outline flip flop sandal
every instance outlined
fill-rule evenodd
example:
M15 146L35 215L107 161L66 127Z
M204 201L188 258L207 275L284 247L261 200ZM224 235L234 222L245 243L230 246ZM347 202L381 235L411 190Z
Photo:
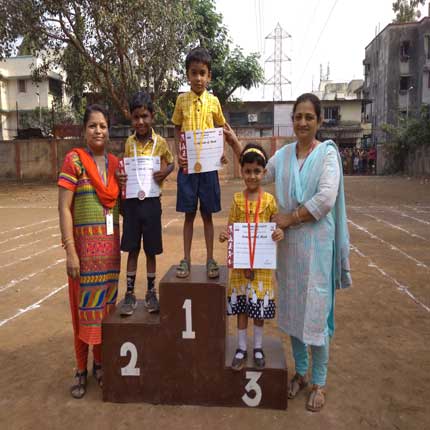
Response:
M96 364L94 361L93 363L93 375L97 382L100 388L101 387L102 389L103 385L103 374L102 365L100 364Z
M298 373L296 373L290 382L289 387L288 394L288 398L290 399L294 399L299 393L301 391L306 387L307 387L308 383L305 376L303 376Z
M189 276L190 272L190 263L186 260L184 259L180 261L180 263L176 269L176 276L179 278L186 278Z
M220 277L219 276L219 267L216 261L212 259L209 259L206 266L207 270L207 274L208 278L212 279Z
M81 372L76 372L75 377L77 379L77 383L70 388L70 392L72 396L76 399L81 399L86 394L87 376L88 373L86 369L85 371Z
M308 400L306 404L306 409L313 412L320 412L323 407L325 403L326 396L326 392L323 387L318 385L314 384L309 395ZM319 405L315 407L315 402L318 397L322 400L321 401Z

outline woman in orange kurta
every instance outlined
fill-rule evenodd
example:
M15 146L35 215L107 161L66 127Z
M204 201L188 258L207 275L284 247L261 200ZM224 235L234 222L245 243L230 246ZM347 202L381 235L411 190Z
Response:
M88 148L75 148L67 154L58 180L60 224L63 244L67 254L67 271L69 282L69 294L74 332L74 340L77 368L75 384L71 388L72 397L79 398L85 396L87 379L87 362L89 345L93 345L93 372L99 384L102 385L101 348L101 326L103 318L113 310L116 302L120 264L118 195L119 189L114 174L119 162L116 157L105 152L108 139L108 117L106 112L101 106L93 105L87 108L84 117L84 137Z

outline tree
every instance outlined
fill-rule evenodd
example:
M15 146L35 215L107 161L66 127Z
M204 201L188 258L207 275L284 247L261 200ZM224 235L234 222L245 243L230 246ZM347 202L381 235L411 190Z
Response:
M255 53L245 56L242 49L236 46L231 50L231 40L228 34L227 28L222 24L222 15L216 12L214 4L212 0L199 0L195 8L196 22L196 31L199 45L207 48L211 54L212 60L212 76L211 87L214 93L220 100L222 105L231 97L235 90L241 87L248 89L264 81L264 72L258 61L260 55Z
M384 146L389 156L390 166L390 170L395 173L404 171L406 161L408 154L412 154L418 149L425 146L430 146L430 108L424 104L417 117L400 117L399 122L397 126L386 124L381 127L387 134L389 138Z
M185 80L184 62L186 53L193 47L199 45L207 47L213 56L213 77L212 88L222 102L226 101L236 89L242 86L248 88L263 81L263 72L258 63L257 53L245 56L239 47L232 48L226 27L222 23L222 16L215 11L214 0L56 0L0 0L0 6L3 11L0 15L0 60L16 53L16 40L23 37L22 52L32 52L44 61L34 72L34 80L42 79L53 67L60 66L67 73L66 84L75 111L82 111L84 93L92 93L120 112L123 117L128 118L128 101L132 93L142 88L153 94L162 119L167 121L180 87Z
M30 37L38 55L44 62L38 71L40 77L53 65L67 65L67 52L84 66L82 70L89 91L104 94L124 116L128 116L128 97L139 88L143 88L153 93L159 99L172 88L177 88L177 76L180 72L179 68L181 55L194 37L192 14L193 0L111 0L77 0L71 1L55 0L1 0L0 33L0 59L11 55L14 51L14 44L19 36Z
M396 0L392 5L392 9L395 14L396 12L396 18L392 22L401 23L414 21L421 16L420 12L418 9L419 6L425 4L425 0Z

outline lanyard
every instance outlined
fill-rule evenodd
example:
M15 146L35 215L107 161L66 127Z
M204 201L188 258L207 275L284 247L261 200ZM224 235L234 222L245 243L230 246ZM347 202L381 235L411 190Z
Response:
M311 146L306 154L304 159L303 162L299 168L299 172L302 170L303 166L305 163L307 159L311 153L315 148L317 146L317 142L318 141L314 140ZM298 160L298 147L296 144L296 156Z
M139 175L138 171L138 167L137 150L136 141L133 142L134 153L134 157L136 169L136 176L139 186L140 190L144 191L143 190L143 184ZM154 155L155 150L157 142L157 135L154 133L152 133L151 139L153 143L151 154L151 157L155 156ZM149 142L148 141L143 149L144 151L145 149Z
M194 134L194 145L196 150L197 162L198 164L200 161L200 155L202 147L204 136L204 126L206 115L207 106L206 99L206 93L204 93L200 100L202 105L200 110L202 111L200 121L199 127L200 133L200 141L198 147L196 142L197 140L196 125L197 109L196 107L197 101L192 104L192 113L191 111L192 126Z
M246 219L248 231L248 244L250 260L250 269L252 273L254 262L255 252L256 248L256 244L258 225L259 212L261 201L261 187L259 191L257 203L254 218L254 232L253 243L251 247L251 234L250 217L249 210L248 191L245 191L245 203Z
M108 177L108 170L109 162L106 153L104 153L105 163L105 175L101 172L99 167L96 161L93 152L90 150L92 149L87 148L87 151L92 158L96 166L99 173L100 177L105 185L107 185Z

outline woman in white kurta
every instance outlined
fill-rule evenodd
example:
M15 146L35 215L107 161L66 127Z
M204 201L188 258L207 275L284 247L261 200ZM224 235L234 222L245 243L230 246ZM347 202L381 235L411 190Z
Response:
M322 120L320 100L313 94L304 94L297 99L293 109L293 124L297 142L283 147L270 159L267 167L266 182L275 182L279 213L274 219L285 232L285 239L279 244L278 254L277 275L279 290L279 325L291 338L296 373L290 383L289 398L294 398L308 383L308 344L311 348L312 358L311 390L306 406L310 411L319 411L325 403L325 389L329 351L329 340L334 331L334 320L333 316L335 288L344 288L351 284L349 273L349 241L346 220L341 163L336 145L331 141L319 142L315 137ZM239 142L227 132L227 136L236 152Z

